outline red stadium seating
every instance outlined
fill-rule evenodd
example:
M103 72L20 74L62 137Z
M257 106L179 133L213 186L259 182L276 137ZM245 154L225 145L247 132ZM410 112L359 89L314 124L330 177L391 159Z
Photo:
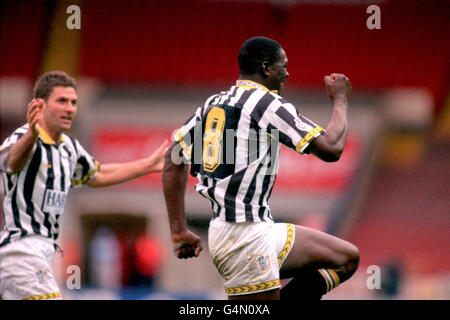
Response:
M323 75L330 72L345 72L351 79L355 90L381 90L394 87L423 87L429 90L435 98L436 106L440 107L448 89L450 64L450 27L449 23L450 9L444 0L428 1L422 0L412 1L402 0L381 2L381 30L370 30L366 28L367 4L335 5L310 2L282 6L270 1L251 1L171 0L135 0L124 3L120 0L81 2L82 21L79 69L80 75L94 77L108 83L190 86L224 85L234 81L238 74L237 53L244 40L251 36L263 35L277 39L287 51L291 78L287 84L293 87L314 88L323 87ZM40 69L56 4L45 0L29 1L1 1L0 75L35 78Z
M83 75L96 77L111 83L145 83L155 85L207 85L228 83L237 77L237 53L244 40L253 35L264 35L277 39L288 52L290 77L290 86L313 88L322 86L323 75L332 71L345 72L352 80L354 88L360 90L379 90L395 87L424 87L430 90L437 102L441 101L447 89L450 55L448 13L442 1L386 1L381 4L382 23L381 30L369 30L366 26L366 5L332 5L301 3L290 6L278 6L269 2L210 1L203 0L183 1L132 1L124 5L122 1L111 0L106 7L102 2L90 1L83 4L83 34L81 54L81 71Z
M0 77L4 77L9 76L26 78L33 81L37 75L43 53L45 49L48 23L51 11L45 5L45 0L39 0L33 1L32 5L27 1L4 0L0 2Z
M389 260L401 260L407 272L432 273L446 273L450 268L450 257L448 253L450 241L450 221L449 217L450 199L448 195L448 182L450 178L450 173L446 159L450 156L448 144L430 146L425 157L414 169L394 167L383 168L375 178L369 191L369 195L353 228L346 238L359 248L361 255L361 265L366 267L370 265L379 265Z

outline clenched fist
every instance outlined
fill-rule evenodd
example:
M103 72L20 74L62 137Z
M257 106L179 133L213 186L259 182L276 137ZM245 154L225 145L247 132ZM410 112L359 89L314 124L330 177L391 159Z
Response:
M352 87L351 86L350 81L344 74L334 73L324 77L324 80L329 97L333 100L341 98L347 100L350 95Z
M172 241L174 245L174 253L178 258L182 259L186 259L194 257L198 257L203 248L201 242L200 238L195 234L188 230L186 230L177 234L172 234Z

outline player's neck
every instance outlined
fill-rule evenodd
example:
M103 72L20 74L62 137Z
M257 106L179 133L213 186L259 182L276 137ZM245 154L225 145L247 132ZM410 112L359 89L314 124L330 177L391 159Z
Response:
M54 141L52 142L58 144L61 140L62 136L62 132L57 130L51 129L44 121L40 121L39 124L41 128L41 137L43 135ZM44 132L42 132L43 129Z
M257 83L265 87L265 88L269 88L268 85L270 84L266 83L266 82L264 78L263 78L259 75L246 75L242 74L239 76L239 80L249 80L253 82Z

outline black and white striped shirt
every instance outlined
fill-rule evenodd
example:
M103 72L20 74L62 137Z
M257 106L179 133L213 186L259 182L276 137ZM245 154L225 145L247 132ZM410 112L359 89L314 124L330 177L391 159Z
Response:
M0 147L0 165L4 186L4 195L3 208L5 225L0 234L0 247L28 235L39 235L54 240L58 239L60 218L63 212L67 195L70 188L79 186L95 175L99 168L99 163L91 157L76 139L63 134L60 143L56 144L42 128L39 137L33 148L31 156L22 171L15 172L11 171L7 163L7 155L11 147L28 129L28 125L24 125L12 133L3 143Z
M211 201L213 214L227 222L256 222L273 220L268 203L278 170L278 161L280 150L280 142L301 154L307 154L305 150L311 141L323 133L324 129L300 114L293 105L274 92L255 82L246 80L239 80L229 90L210 97L176 133L173 138L180 143L184 157L191 163L191 174L199 179L196 189L200 194Z

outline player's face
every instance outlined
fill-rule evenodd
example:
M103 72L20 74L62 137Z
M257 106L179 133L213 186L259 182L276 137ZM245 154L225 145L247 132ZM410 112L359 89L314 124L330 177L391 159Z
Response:
M272 90L278 90L278 91L280 95L285 81L286 81L289 76L289 73L287 72L288 60L285 51L282 49L280 49L279 56L278 60L270 66L271 71L270 80L271 85L270 85L269 89Z
M56 133L60 133L66 130L70 129L77 110L77 95L75 89L71 87L67 87L55 86L43 108L43 119L48 130Z

